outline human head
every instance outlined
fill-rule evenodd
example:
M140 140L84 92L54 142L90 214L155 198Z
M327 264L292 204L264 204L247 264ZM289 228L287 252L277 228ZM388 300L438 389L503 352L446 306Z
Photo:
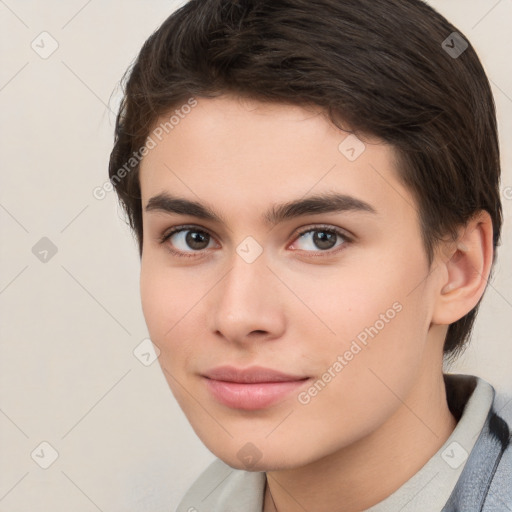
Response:
M487 77L471 44L455 59L441 45L457 29L421 0L321 0L317 2L276 0L256 1L199 0L189 2L172 14L145 43L129 75L116 126L116 142L110 158L109 173L142 250L143 232L138 163L119 181L117 173L146 142L157 119L182 107L192 97L212 97L232 93L267 102L320 106L336 126L358 134L376 136L397 149L397 169L402 181L412 193L418 209L425 251L431 263L437 242L452 235L480 210L486 210L492 218L495 250L499 242L502 218L499 191L500 164L494 102ZM468 339L477 311L477 307L449 326L444 348L446 356L461 353Z

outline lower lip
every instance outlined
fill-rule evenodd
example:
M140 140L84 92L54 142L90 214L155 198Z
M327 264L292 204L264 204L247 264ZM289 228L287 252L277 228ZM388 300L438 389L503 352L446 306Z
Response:
M227 406L236 409L253 410L262 409L274 404L282 400L291 393L304 385L310 379L305 379L297 381L273 382L247 384L222 381L205 378L206 384L209 390L218 401Z

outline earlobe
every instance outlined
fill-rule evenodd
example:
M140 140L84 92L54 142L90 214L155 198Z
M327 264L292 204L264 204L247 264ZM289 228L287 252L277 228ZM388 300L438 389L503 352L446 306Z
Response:
M459 320L475 307L484 293L492 265L493 255L493 232L492 221L488 212L482 210L461 230L457 242L448 246L449 251L447 259L437 264L444 267L444 281L440 283L433 314L432 323L447 325Z

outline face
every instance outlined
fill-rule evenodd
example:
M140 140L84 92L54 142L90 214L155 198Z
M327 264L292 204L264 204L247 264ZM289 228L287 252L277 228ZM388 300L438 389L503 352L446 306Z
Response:
M197 98L198 104L144 156L140 170L144 233L140 285L143 310L152 342L160 349L159 362L173 394L197 434L210 451L233 467L258 471L302 466L350 445L382 426L400 406L395 395L406 396L431 360L425 355L434 300L433 286L422 241L414 199L397 178L393 147L365 137L364 144L330 124L318 109L263 103L224 96L215 99ZM242 373L257 366L259 371Z

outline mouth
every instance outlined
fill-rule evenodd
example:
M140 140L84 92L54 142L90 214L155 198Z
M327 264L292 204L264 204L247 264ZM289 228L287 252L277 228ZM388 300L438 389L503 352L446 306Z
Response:
M222 366L209 371L202 375L207 388L213 397L222 404L234 409L251 410L263 409L285 399L288 395L302 387L311 378L306 376L294 375L284 373L268 368L254 366L246 369L239 369L229 366Z

